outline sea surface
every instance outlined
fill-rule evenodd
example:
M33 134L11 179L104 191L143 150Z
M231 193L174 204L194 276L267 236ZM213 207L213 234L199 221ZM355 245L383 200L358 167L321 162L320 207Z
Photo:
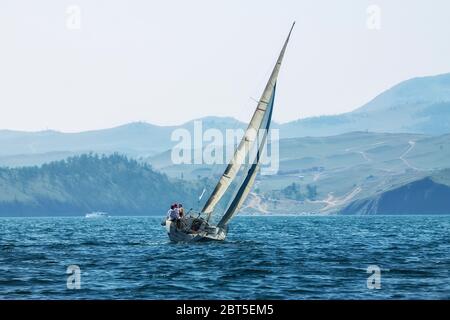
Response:
M160 222L162 217L113 217L94 219L79 217L49 218L0 218L0 299L450 299L450 216L336 216L330 217L308 216L238 216L231 222L228 239L221 243L171 244ZM80 272L80 289L73 289L77 279L66 272L69 265L78 265Z

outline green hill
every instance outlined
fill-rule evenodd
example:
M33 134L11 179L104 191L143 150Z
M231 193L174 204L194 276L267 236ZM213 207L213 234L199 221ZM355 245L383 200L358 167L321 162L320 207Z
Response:
M90 154L72 157L65 160L45 164L39 167L7 168L0 168L0 216L23 216L82 215L91 211L105 211L113 215L160 215L165 213L169 205L174 202L182 202L187 207L196 201L195 196L199 194L193 183L187 184L182 181L168 179L166 175L153 171L149 165L139 163L120 155L100 156Z

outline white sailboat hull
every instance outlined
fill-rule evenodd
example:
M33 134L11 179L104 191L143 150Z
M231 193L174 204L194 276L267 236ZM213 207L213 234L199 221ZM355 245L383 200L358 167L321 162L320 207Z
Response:
M226 230L213 226L209 226L197 232L194 232L185 228L180 228L175 221L166 220L165 227L170 240L173 242L190 242L213 241L221 241L225 240L226 236Z

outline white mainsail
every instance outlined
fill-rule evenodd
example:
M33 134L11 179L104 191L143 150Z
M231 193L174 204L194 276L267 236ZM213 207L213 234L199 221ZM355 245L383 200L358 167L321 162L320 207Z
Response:
M271 111L271 101L274 95L275 87L281 65L292 30L295 24L295 21L291 28L269 79L246 131L232 159L228 165L211 195L202 210L202 212L207 214L208 221L215 207L227 190L239 171L249 152L253 147L258 135L258 130L265 127L263 122L266 117L267 120L267 112ZM236 208L240 206L248 194L256 176L259 166L257 163L256 168L252 166L253 170L253 177L249 177L246 185L248 190L243 192L239 200L234 200L240 202Z

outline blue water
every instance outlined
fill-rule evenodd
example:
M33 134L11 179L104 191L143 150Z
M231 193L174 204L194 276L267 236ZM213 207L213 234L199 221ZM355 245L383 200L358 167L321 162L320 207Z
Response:
M0 299L396 299L450 299L450 217L429 216L313 217L238 217L232 221L228 238L224 243L171 244L160 224L161 218L147 217L112 217L104 219L70 218L0 218ZM69 290L66 284L67 280L66 267L75 264L81 268L81 289ZM367 289L368 265L376 265L381 268L380 289Z

